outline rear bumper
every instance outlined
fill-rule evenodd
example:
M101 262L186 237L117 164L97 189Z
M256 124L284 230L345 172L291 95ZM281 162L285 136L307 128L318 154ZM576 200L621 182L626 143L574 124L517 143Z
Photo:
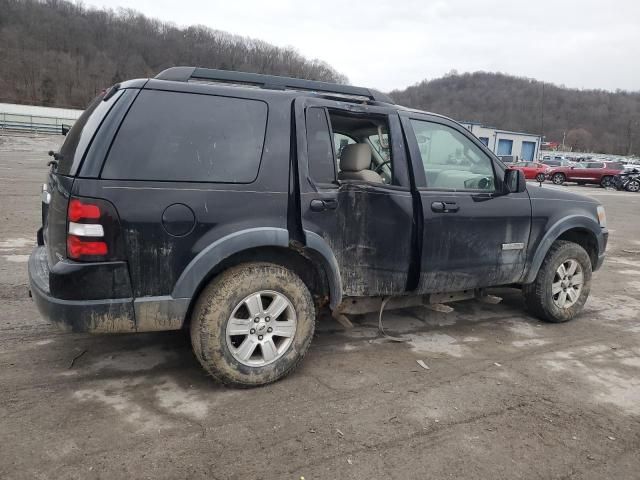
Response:
M116 333L136 331L134 308L133 298L78 300L79 299L70 300L57 298L51 294L50 285L50 271L48 265L46 248L41 246L34 249L29 259L28 266L29 279L31 294L41 315L46 319L65 330L76 332Z

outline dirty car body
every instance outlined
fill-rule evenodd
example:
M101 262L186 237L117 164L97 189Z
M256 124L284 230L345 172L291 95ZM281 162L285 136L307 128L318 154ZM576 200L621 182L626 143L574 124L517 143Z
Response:
M313 308L348 314L360 300L391 298L428 300L462 292L476 295L487 287L531 284L555 241L566 240L585 248L594 271L603 263L608 233L596 201L556 189L525 185L522 173L508 170L494 154L457 122L442 116L397 106L385 95L366 89L275 77L176 66L153 78L120 83L98 97L71 129L42 189L43 225L29 263L30 290L41 313L52 322L76 332L139 332L180 329L191 325L205 294L216 297L207 287L244 264L266 261L298 276L313 299ZM266 328L264 312L270 309L265 302L256 318L256 328ZM287 308L296 309L292 292ZM296 336L302 329L298 312ZM236 366L240 371L253 361ZM226 340L233 354L233 340Z

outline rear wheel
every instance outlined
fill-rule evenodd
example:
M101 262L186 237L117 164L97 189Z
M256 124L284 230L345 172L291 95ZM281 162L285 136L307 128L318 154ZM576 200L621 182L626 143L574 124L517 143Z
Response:
M626 187L627 191L633 192L637 192L640 191L640 180L632 180L627 183Z
M226 384L244 387L265 385L284 377L296 367L306 353L315 329L315 310L311 294L300 278L293 272L278 265L267 263L247 263L229 269L212 281L203 291L194 307L191 323L191 338L194 351L202 366L215 378Z
M542 264L534 282L523 286L523 292L527 308L535 315L543 320L556 323L564 322L572 319L581 311L589 295L592 270L591 262L587 253L580 245L566 241L556 241L550 249Z
M545 175L541 173L540 173L536 175L536 181L537 181L541 183L545 181Z
M612 177L610 176L603 176L600 182L601 187L604 188L608 188L612 186Z
M561 185L565 182L566 178L564 174L560 173L557 173L552 176L552 182L557 185Z

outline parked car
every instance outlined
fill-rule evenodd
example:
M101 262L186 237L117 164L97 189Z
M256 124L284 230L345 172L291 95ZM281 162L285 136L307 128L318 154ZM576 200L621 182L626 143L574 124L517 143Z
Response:
M636 192L640 191L640 169L635 169L633 170L626 170L613 177L612 183L614 187L618 190L626 190L632 192Z
M120 82L95 99L73 126L60 151L55 153L42 194L42 224L28 266L31 293L41 314L54 323L77 332L143 332L189 328L194 353L206 371L224 383L242 386L262 385L283 378L299 364L313 339L317 314L323 309L344 322L344 315L450 301L485 296L487 287L520 284L528 311L546 321L565 322L579 314L589 294L592 272L603 264L608 235L604 209L596 200L576 194L527 184L521 171L508 169L467 129L447 117L397 106L387 95L364 88L272 76L175 66L153 78Z
M621 172L622 168L615 167L610 169L605 162L587 162L582 164L572 166L554 167L547 174L547 179L551 180L554 184L560 185L566 182L575 182L579 184L598 184L605 188L612 186L612 181L613 177Z
M551 170L550 167L542 163L536 162L520 162L508 165L508 168L515 169L523 171L526 179L534 179L540 182L545 181L546 173Z
M575 163L565 159L561 160L551 159L547 159L549 160L542 160L544 161L540 162L549 167L569 166L575 165Z

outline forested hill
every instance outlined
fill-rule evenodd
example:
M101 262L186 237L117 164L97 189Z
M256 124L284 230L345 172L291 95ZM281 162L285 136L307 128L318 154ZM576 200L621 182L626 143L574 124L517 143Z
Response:
M544 110L543 105L543 82L496 73L477 72L469 74L450 74L442 78L422 82L404 90L391 92L391 96L400 104L443 114L462 121L474 121L499 128L540 134L543 130L547 141L561 141L566 132L566 145L580 151L593 151L617 154L640 153L640 92L614 92L568 89L544 83Z
M262 41L237 36L199 26L183 28L146 17L135 11L123 10L116 11L91 9L63 0L0 0L0 102L8 102L84 108L93 96L102 89L125 79L153 76L166 67L178 65L190 65L282 75L317 80L345 82L346 78L325 63L317 60L308 60L291 48L279 48Z

